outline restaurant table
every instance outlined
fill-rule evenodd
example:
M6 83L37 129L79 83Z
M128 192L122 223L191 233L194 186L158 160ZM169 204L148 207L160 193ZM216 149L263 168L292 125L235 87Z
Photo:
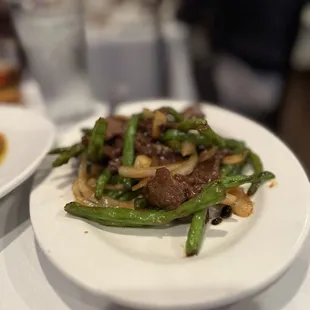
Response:
M127 309L114 304L103 297L96 296L73 283L57 270L42 252L35 240L29 217L29 196L32 189L39 185L44 178L44 172L50 161L47 157L35 174L11 193L0 200L0 310L102 310L123 310ZM310 305L310 273L309 269L310 253L310 239L308 238L301 252L287 272L275 284L259 295L250 299L242 301L234 305L222 309L228 310L308 310ZM30 108L39 109L39 104L36 105L36 100L32 98Z

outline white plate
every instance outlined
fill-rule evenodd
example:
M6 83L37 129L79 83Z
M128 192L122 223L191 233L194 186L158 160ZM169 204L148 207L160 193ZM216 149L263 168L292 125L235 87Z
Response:
M44 157L50 149L53 143L55 135L54 126L47 120L38 114L20 107L16 107L1 105L0 108L0 132L5 135L8 143L8 151L6 156L0 167L0 198L4 196L23 182L33 173L40 164Z
M74 198L71 192L72 168L69 164L56 170L31 194L31 219L37 240L48 257L67 276L87 289L106 296L119 303L129 306L141 308L163 308L192 309L196 306L202 306L206 309L229 304L258 292L273 282L286 270L298 253L309 230L309 198L310 188L305 172L293 154L279 139L262 127L240 116L213 106L206 106L205 111L211 124L220 134L244 140L256 151L260 154L266 169L274 172L277 176L277 186L269 188L266 184L255 197L255 212L251 217L244 219L234 217L218 226L208 227L202 250L198 257L184 258L184 246L188 225L183 225L167 229L127 229L99 227L78 219L67 216L63 210L63 206ZM118 112L130 114L140 111L144 106L151 109L166 105L170 105L182 109L187 103L168 101L150 101L146 102L122 105ZM72 143L79 136L76 128L64 136L62 140L63 144Z

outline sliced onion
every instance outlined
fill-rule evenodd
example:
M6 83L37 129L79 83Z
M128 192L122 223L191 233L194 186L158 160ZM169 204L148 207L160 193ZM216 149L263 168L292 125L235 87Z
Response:
M135 160L134 167L139 168L145 168L150 167L152 163L152 159L145 155L138 155Z
M132 187L132 191L135 191L146 186L149 180L149 178L144 178L146 179L143 179L138 183Z
M154 116L154 112L146 108L143 109L143 114L145 118L153 118Z
M138 179L141 179L155 176L156 172L157 169L165 167L166 168L171 171L172 171L178 168L183 165L187 161L181 161L183 162L178 162L162 166L154 166L146 168L138 168L126 166L120 166L118 170L118 171L121 176Z
M167 115L157 110L158 111L155 111L153 123L152 132L152 136L153 138L157 138L159 137L161 133L161 129L160 126L166 124L168 120L167 117Z
M78 179L76 179L73 184L72 187L73 194L75 198L75 200L85 206L90 207L96 207L97 205L97 204L88 200L83 197L79 189Z
M198 162L198 157L196 152L194 152L186 162L181 166L172 172L175 174L186 175L187 175L191 174L195 168Z
M212 158L215 154L217 150L217 147L215 146L214 145L211 149L202 151L199 155L199 162L203 162L207 160Z
M193 154L196 150L196 146L192 143L188 141L183 141L185 142L182 142L181 148L181 152L182 156L187 156Z
M222 204L231 206L237 201L237 197L231 194L227 193L225 199L220 203Z
M237 154L229 155L224 157L222 163L225 164L237 164L241 163L246 159L247 153L247 152L242 153L244 154Z
M123 190L125 187L121 184L106 184L104 187L105 189L110 190Z
M246 217L250 216L253 212L253 203L248 195L245 194L244 190L240 187L235 187L237 188L232 188L227 191L230 194L236 197L237 198L236 202L232 205L232 210L235 215L242 217Z

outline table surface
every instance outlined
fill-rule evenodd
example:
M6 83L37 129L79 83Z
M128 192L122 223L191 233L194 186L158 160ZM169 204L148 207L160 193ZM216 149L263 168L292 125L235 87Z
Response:
M39 184L45 167L50 164L47 158L35 175L8 195L0 200L0 310L67 310L71 309L78 310L126 310L100 297L95 296L72 283L66 278L51 264L37 245L29 219L29 196L32 188ZM309 309L310 301L310 272L308 268L310 259L310 238L309 236L302 251L286 274L265 292L251 299L242 301L235 305L223 309L227 310L304 310Z

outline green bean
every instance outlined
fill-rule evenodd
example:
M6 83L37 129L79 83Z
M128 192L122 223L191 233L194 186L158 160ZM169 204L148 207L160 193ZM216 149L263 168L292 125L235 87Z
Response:
M249 156L249 160L254 170L254 173L258 174L262 172L263 170L263 165L261 160L259 156L255 153L251 151L250 150ZM250 196L254 195L260 186L260 180L256 180L258 181L252 183L248 191L248 193Z
M85 150L85 146L81 144L76 144L64 152L59 155L55 160L52 165L54 167L58 167L63 165L67 163L71 158L76 157L82 154Z
M130 201L134 199L139 195L141 194L141 191L137 190L138 191L128 191L122 194L118 199L120 201Z
M170 107L164 107L159 110L165 112L170 115L173 116L174 120L177 122L179 122L183 120L184 118L182 114L178 112L174 109Z
M104 194L108 196L113 199L118 200L122 195L126 193L126 191L124 190L108 190L103 192L105 193Z
M186 244L186 256L190 256L197 255L201 246L204 234L206 219L206 215L208 211L205 209L194 214L192 220L189 231L188 232Z
M205 119L195 118L190 118L183 121L178 124L177 129L181 131L187 132L190 130L198 130L198 128L203 127L208 127L208 124L206 120Z
M224 177L233 175L242 173L241 172L239 168L242 166L239 164L226 164L221 167L221 176Z
M243 175L238 175L228 176L220 180L222 184L225 188L237 187L240 186L244 184L256 182L260 183L260 185L265 182L271 180L275 178L274 174L268 171L265 171L259 174L253 174L249 176Z
M134 201L134 205L135 209L143 209L147 207L148 203L147 199L142 197L138 198L137 197Z
M255 153L251 151L250 150L249 157L250 162L252 165L255 173L261 173L263 170L263 165L261 160L259 156Z
M95 196L99 201L102 197L104 192L104 188L107 183L108 183L111 176L111 174L109 170L105 168L97 180L96 185L95 192Z
M160 138L163 142L174 140L175 141L189 141L196 145L211 146L212 146L212 141L207 137L202 136L202 135L191 133L187 133L174 129L170 129L166 131L165 132Z
M62 147L54 148L51 150L50 150L48 154L50 155L54 155L59 154L70 151L71 148L77 144L67 147Z
M177 128L182 131L197 130L203 136L214 142L212 143L220 147L225 147L225 139L224 139L214 132L215 131L211 128L206 120L197 118L192 118L185 120L179 124Z
M93 129L91 134L87 152L88 158L92 161L98 161L103 158L104 152L103 153L104 142L105 136L108 124L106 120L103 118L99 118L96 122Z
M158 225L163 225L179 218L185 217L205 209L212 205L216 204L223 200L225 196L225 189L221 184L221 182L215 181L208 185L194 198L184 203L178 208L172 211L136 210L117 208L112 208L92 207L94 208L85 207L75 202L68 203L64 208L66 212L73 215L95 221L101 220L115 223L120 222L122 227L124 224L133 225L151 226Z
M267 171L264 171L257 175L256 179L252 182L252 184L249 189L247 193L249 196L253 196L256 193L260 186L266 182L275 178L275 175Z
M111 176L111 177L109 181L109 184L113 185L120 184L122 180L122 177L119 175L115 175Z
M141 116L139 115L133 115L128 122L124 138L124 144L122 156L122 161L123 165L128 166L133 166L135 158L135 138L139 120ZM130 188L132 183L131 184L131 179L127 178L123 178L122 184L127 188Z
M242 141L237 140L233 139L225 139L225 147L229 148L234 150L234 153L241 153L245 151L246 150L246 146L244 142Z

